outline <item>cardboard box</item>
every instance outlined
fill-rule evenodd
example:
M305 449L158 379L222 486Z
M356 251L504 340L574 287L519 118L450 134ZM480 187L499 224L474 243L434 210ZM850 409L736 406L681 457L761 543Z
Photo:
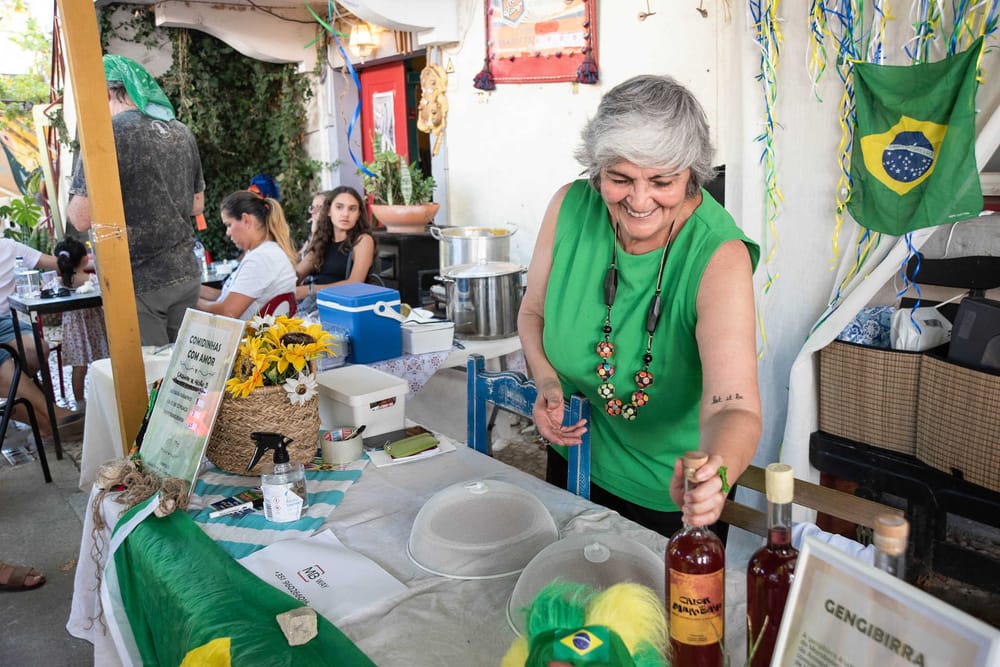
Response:
M404 353L411 354L422 354L431 352L451 350L454 336L454 323L450 321L432 321L430 322L404 322L401 327L402 333L402 348Z
M354 427L366 426L364 437L386 433L405 428L405 398L408 388L406 380L363 365L349 365L317 374L321 428Z
M350 336L350 353L347 359L348 363L363 364L401 356L402 352L402 336L400 326L400 298L398 290L362 283L350 283L321 289L316 296L320 320L324 327L340 326L347 330Z

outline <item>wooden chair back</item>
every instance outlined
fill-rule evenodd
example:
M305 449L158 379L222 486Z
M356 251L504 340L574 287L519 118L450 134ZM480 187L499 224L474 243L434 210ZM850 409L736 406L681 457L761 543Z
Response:
M474 354L469 356L467 364L468 378L468 442L471 447L483 454L492 455L487 426L487 402L500 408L530 418L537 395L535 384L521 373L513 371L486 372L483 355ZM569 462L567 489L573 493L589 499L590 489L590 438L589 430L583 436L581 445L568 448ZM573 395L566 403L564 424L573 424L581 419L590 420L590 408L587 399L579 395Z
M794 504L836 517L872 530L875 524L875 518L880 514L888 513L903 516L903 512L899 509L805 481L796 478L794 485ZM761 536L767 537L767 518L765 513L752 507L728 499L720 520ZM737 485L764 494L765 490L765 469L751 465L737 481Z

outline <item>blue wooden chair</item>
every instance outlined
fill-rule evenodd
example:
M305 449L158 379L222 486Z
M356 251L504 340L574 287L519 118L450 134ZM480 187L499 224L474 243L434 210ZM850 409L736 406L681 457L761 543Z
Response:
M537 392L534 382L520 373L512 371L493 372L484 370L484 356L476 354L470 355L467 363L468 377L468 444L482 454L492 455L487 420L487 403L516 414L531 418ZM590 490L590 438L589 429L583 434L581 446L569 447L568 490L589 500ZM564 424L574 424L581 419L590 420L589 402L582 396L574 394L567 403Z

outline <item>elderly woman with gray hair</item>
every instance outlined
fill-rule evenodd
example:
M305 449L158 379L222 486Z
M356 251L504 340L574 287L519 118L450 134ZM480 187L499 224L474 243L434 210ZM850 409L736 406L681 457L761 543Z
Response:
M761 431L761 410L757 382L752 274L760 249L741 232L730 215L702 187L714 177L708 124L702 107L690 92L670 77L646 75L633 78L608 91L582 132L582 144L575 154L590 176L562 187L553 197L544 216L528 272L527 289L519 315L519 332L528 366L539 390L533 415L539 432L549 442L547 478L556 485L565 483L565 447L578 444L585 429L590 428L592 448L592 499L668 537L684 524L705 526L718 520L726 499L718 471L724 465L733 481L750 465ZM576 391L586 396L592 405L591 423L563 426L563 397ZM685 497L680 455L698 448L711 456L695 475L701 484Z

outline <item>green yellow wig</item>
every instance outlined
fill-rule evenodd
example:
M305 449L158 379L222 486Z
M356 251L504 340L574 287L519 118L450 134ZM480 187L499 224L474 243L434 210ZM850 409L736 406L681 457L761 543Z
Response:
M526 636L516 639L502 660L501 667L546 667L551 660L580 667L667 667L668 629L662 600L649 588L635 583L620 583L600 592L586 585L556 581L549 584L538 593L527 611Z

